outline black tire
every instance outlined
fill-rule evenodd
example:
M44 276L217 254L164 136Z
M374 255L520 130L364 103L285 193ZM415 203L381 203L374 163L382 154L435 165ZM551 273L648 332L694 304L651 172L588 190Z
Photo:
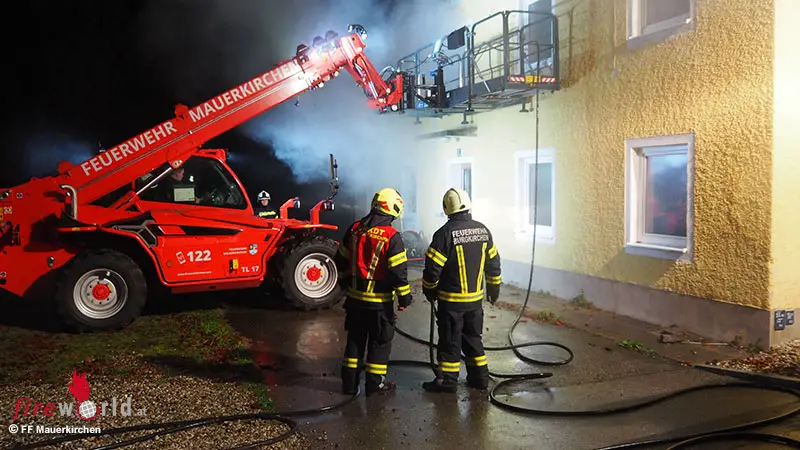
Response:
M286 297L294 307L308 311L312 310L327 309L343 300L345 294L338 285L338 271L335 265L334 258L339 245L333 240L320 236L314 238L300 242L290 250L283 261L280 278L282 289ZM315 272L314 269L307 270L315 266L321 272ZM298 280L301 284L304 280L306 285L299 285Z
M57 285L55 298L59 315L64 324L71 330L81 332L113 331L125 328L141 314L147 299L147 281L141 269L128 255L112 250L98 250L79 255L64 267ZM76 298L75 292L79 288L87 294L82 298ZM98 305L108 308L111 310L102 312ZM106 295L105 299L99 300L95 293L101 298ZM104 280L111 283L97 283ZM104 300L110 303L103 304ZM106 288L111 285L111 289Z

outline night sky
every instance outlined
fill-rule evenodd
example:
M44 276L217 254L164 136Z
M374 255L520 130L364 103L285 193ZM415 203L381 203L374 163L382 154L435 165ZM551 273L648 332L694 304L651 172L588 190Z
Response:
M197 104L231 87L212 72L214 64L224 67L230 61L218 51L200 55L187 48L183 67L178 60L174 67L166 67L148 52L148 36L142 36L143 24L152 12L152 2L137 0L120 0L111 2L82 1L78 2L34 1L23 6L27 16L18 18L28 24L15 49L17 88L10 91L14 117L4 135L8 137L11 149L3 152L3 185L19 184L31 176L43 176L55 170L57 163L53 158L82 160L100 144L109 148L171 116L176 103ZM233 130L206 144L206 148L229 148L252 154L261 170L257 171L235 167L249 191L259 188L261 176L272 178L289 170L287 166L274 158L268 146L250 140ZM208 71L190 80L193 92L177 94L172 80L188 69L202 69L205 64ZM282 179L280 184L270 183L276 197L281 198L298 189L290 179ZM262 72L273 64L265 62Z
M11 54L5 57L13 62L11 84L6 86L4 105L11 118L3 121L2 186L14 186L30 178L54 174L60 159L78 163L90 157L101 146L109 148L172 116L175 104L196 105L268 69L281 60L293 56L285 35L299 32L290 23L309 16L298 10L297 4L312 4L321 3L317 16L307 20L312 24L325 23L324 7L331 7L332 1L293 1L295 11L284 11L286 1L245 2L162 0L158 1L134 0L59 2L37 0L21 3L15 20L24 25L9 45ZM328 182L297 183L289 166L276 158L268 142L254 140L240 130L235 129L205 144L204 148L226 148L243 157L230 163L243 181L252 201L260 189L268 189L277 203L292 196L300 196L305 210L328 194ZM381 8L370 13L384 18L392 12L392 0L370 0ZM306 25L308 38L323 31ZM242 20L263 13L264 20ZM335 25L345 32L337 16Z

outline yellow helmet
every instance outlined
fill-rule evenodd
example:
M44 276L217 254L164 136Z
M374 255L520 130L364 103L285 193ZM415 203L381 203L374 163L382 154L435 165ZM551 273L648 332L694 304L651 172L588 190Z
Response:
M396 218L402 214L403 210L403 201L401 196L395 189L389 188L383 188L374 195L371 205L372 209L386 214Z
M461 189L451 188L444 194L442 202L445 214L449 216L461 212L471 210L471 201L467 192Z

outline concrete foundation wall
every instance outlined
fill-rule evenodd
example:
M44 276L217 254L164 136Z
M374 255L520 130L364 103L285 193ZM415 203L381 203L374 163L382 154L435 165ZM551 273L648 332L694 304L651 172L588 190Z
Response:
M800 339L800 326L790 326L780 331L774 331L774 311L726 303L708 299L677 294L651 288L543 267L535 267L533 277L532 292L542 291L565 300L570 300L581 294L597 308L665 327L676 325L690 332L722 342L738 342L744 344L756 344L763 347L774 346L793 339ZM503 259L503 282L527 290L530 274L530 264L512 260ZM800 309L795 311L796 316Z

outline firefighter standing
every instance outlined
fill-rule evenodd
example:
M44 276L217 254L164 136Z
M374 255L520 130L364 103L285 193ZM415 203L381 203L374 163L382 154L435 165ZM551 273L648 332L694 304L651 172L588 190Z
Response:
M470 217L471 204L468 194L463 190L451 188L443 196L443 209L449 220L435 232L427 252L423 274L423 292L432 305L437 299L438 349L439 375L432 381L423 383L423 389L434 392L456 392L462 351L466 358L467 376L467 386L478 389L488 388L489 374L488 365L482 342L483 312L482 300L486 294L490 303L494 304L498 300L501 277L500 258L488 227ZM486 282L485 292L483 285L484 278Z
M278 213L269 204L271 197L269 193L262 190L258 195L258 201L261 204L254 209L256 216L269 219L278 217Z
M377 192L373 198L370 213L352 225L345 234L336 257L340 275L340 284L346 291L345 307L346 311L345 326L347 337L342 374L342 393L350 395L357 393L360 382L361 365L366 351L366 395L383 394L394 390L394 383L387 382L386 378L395 324L393 298L396 291L400 312L412 303L411 291L407 277L407 256L401 234L390 225L403 212L403 200L395 189L387 188Z

